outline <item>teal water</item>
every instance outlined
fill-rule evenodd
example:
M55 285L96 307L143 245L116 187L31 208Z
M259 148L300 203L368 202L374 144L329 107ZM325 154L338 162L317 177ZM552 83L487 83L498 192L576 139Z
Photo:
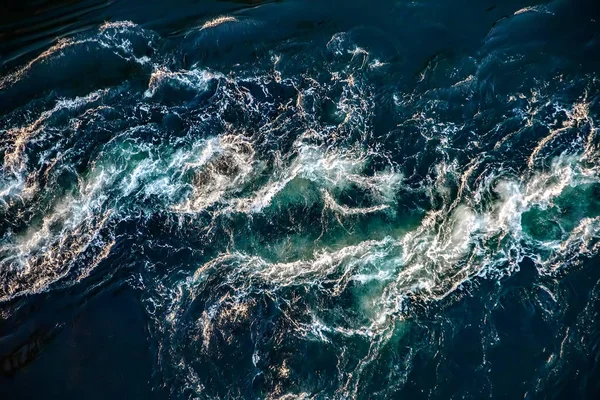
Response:
M1 26L0 127L0 391L12 398L264 398L269 399L476 398L596 398L598 394L598 257L600 233L600 185L597 125L600 97L598 8L592 1L485 4L477 2L223 2L149 4L125 3L49 3L34 13L14 2Z

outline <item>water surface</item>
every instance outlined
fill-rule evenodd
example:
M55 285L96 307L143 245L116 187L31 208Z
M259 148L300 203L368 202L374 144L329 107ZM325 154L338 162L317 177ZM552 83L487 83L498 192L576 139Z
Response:
M600 152L597 131L600 108L600 8L592 1L366 1L182 1L158 2L130 1L10 1L0 21L0 393L15 399L47 398L208 399L234 398L299 399L597 398L600 393L599 348Z

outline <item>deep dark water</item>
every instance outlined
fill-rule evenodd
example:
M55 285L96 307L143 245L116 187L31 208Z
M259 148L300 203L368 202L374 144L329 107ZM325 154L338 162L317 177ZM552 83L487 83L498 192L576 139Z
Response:
M597 131L600 108L600 7L595 1L507 2L455 1L81 1L9 1L0 16L0 395L2 399L173 399L238 398L297 399L600 398L600 268L600 144Z

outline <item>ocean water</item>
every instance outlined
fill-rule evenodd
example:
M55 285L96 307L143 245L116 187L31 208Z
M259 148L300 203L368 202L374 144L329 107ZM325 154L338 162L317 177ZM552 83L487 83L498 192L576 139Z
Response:
M118 1L4 1L0 22L0 399L600 399L600 45L600 4L595 1L356 0Z

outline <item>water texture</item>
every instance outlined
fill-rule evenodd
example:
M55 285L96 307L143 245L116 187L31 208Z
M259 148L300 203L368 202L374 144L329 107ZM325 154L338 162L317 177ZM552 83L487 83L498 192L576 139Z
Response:
M303 399L598 398L600 394L600 137L600 6L593 1L507 2L500 4L470 1L290 1L216 2L63 2L12 4L0 24L0 391L10 398Z

